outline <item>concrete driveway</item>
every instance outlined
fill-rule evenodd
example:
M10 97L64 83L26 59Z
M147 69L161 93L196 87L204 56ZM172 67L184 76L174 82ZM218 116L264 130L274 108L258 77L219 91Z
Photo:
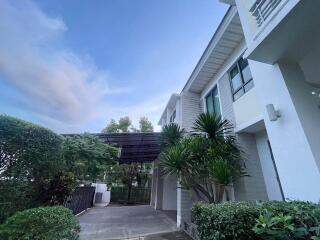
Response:
M153 234L177 231L176 223L165 214L163 212L154 210L151 206L125 206L121 207L93 208L79 217L81 227L80 240L93 240L122 239L135 238ZM171 238L157 238L159 239L169 239ZM163 234L159 234L159 236L163 236ZM150 238L153 239L158 239L156 238Z

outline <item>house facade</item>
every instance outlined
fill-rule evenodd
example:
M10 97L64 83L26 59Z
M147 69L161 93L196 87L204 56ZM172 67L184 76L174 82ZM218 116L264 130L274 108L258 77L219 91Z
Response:
M181 92L172 95L158 123L163 126L171 122L175 122L188 131L192 131L194 121L200 112L214 112L231 121L235 127L234 132L240 144L246 153L246 167L250 176L237 181L232 188L232 198L237 201L274 200L301 200L319 202L320 198L320 134L320 59L320 32L319 28L320 16L317 12L320 7L320 1L304 0L221 0L219 1L231 5ZM158 169L155 169L152 203L157 209L177 210L177 225L182 227L183 221L190 221L190 209L193 201L189 192L179 186L176 176L162 177Z

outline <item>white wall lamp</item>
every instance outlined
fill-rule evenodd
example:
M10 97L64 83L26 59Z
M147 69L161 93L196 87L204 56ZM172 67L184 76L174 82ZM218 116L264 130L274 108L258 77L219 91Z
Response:
M280 113L277 109L276 111L273 104L267 104L266 107L270 122L271 121L277 121L277 119L281 117Z

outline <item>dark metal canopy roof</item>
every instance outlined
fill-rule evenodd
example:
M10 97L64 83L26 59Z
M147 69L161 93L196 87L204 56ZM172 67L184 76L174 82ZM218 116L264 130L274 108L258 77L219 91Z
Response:
M121 155L119 159L120 164L121 163L146 162L151 162L155 160L158 156L160 152L160 133L110 133L106 134L95 134L106 143L112 145L116 146L121 148Z
M119 162L122 163L147 162L151 162L155 160L158 156L160 152L160 133L105 133L107 134L101 133L93 134L97 136L107 144L115 146L121 148L121 154L119 158ZM71 136L76 134L66 134L63 136Z

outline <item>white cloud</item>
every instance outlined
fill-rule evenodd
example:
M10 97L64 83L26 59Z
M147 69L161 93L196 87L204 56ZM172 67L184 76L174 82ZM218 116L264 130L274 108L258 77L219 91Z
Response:
M116 94L129 91L132 89L112 89L107 84L109 77L106 71L99 70L94 64L85 57L80 56L59 45L59 40L63 35L67 28L62 19L57 17L53 18L46 15L33 2L21 0L17 1L0 0L0 30L1 34L0 45L0 72L5 76L5 80L17 88L23 96L21 97L24 101L23 109L29 109L35 113L63 122L73 124L77 124L86 122L95 119L104 115L106 107L103 103L102 99L108 94Z

